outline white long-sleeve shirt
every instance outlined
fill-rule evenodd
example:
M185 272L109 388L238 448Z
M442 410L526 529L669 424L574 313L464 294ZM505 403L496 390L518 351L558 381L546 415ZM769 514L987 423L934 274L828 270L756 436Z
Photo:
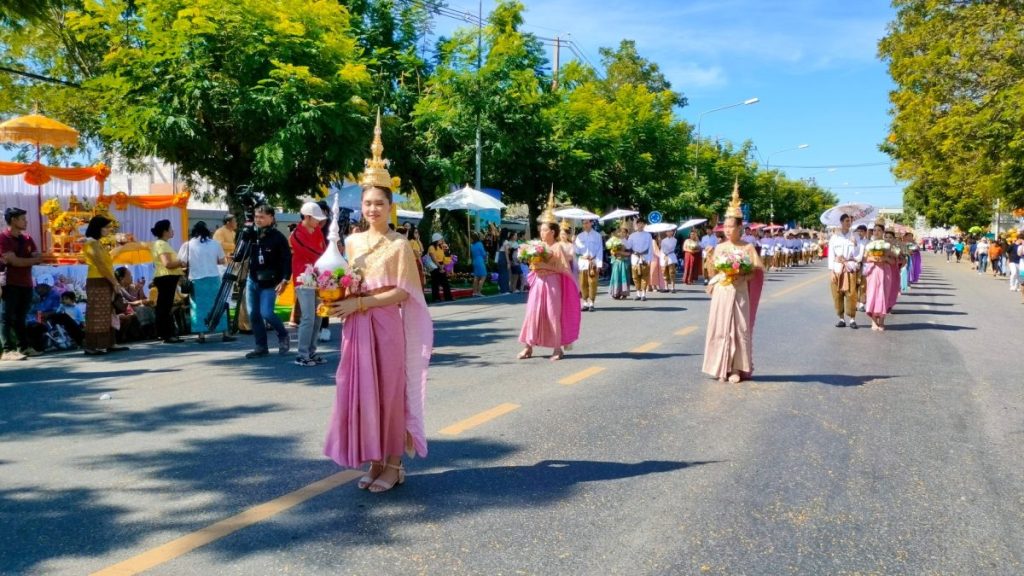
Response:
M836 273L840 273L849 268L846 263L855 263L857 248L856 244L850 237L839 232L835 232L829 240L828 260L830 270Z
M653 254L652 246L653 240L650 233L643 231L636 231L629 235L625 243L625 247L633 253L631 260L634 265L639 263L639 258L647 263L651 262Z
M603 253L604 247L601 234L594 230L583 231L578 234L574 242L575 252L577 256L579 270L588 270L592 261L600 270L603 265Z

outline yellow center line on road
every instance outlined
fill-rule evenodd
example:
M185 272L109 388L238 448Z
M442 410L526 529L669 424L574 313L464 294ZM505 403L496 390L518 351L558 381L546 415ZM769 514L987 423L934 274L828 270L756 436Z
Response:
M559 384L564 385L573 385L578 383L585 379L600 373L606 370L606 367L594 366L568 376L558 381Z
M690 326L683 328L674 332L674 335L679 336L685 336L690 334L694 332L698 329L698 326Z
M268 519L308 500L325 493L362 476L365 472L358 470L346 470L332 475L270 501L251 507L233 516L144 552L126 560L94 572L89 576L133 576L168 562L238 531ZM438 431L444 435L457 435L520 408L517 404L505 403Z
M655 350L663 344L661 342L653 341L642 345L628 352L636 354L642 353L646 353Z
M504 403L444 428L439 431L439 434L450 436L455 436L520 408L520 405L511 403Z
M247 509L240 513L121 562L95 572L90 576L128 576L135 575L170 561L240 530L270 518L295 506L353 480L365 472L357 470L346 470L332 475L270 501Z
M771 294L771 298L778 298L803 288L816 282L819 282L823 279L827 279L830 277L826 274L814 277L800 283L775 293Z

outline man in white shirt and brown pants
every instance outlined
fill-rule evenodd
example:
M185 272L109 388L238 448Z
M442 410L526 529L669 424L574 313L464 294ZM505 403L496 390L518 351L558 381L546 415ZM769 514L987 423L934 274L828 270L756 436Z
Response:
M593 311L596 297L600 271L603 265L603 244L601 235L593 229L593 220L583 220L583 231L578 234L574 242L575 252L578 258L579 282L582 303L580 309Z
M850 237L850 229L852 220L850 215L844 214L840 220L840 231L833 234L829 241L829 247L828 254L831 291L835 310L839 320L835 326L840 328L848 326L854 329L858 328L855 318L857 310L857 282L858 264L856 260L857 245ZM849 319L849 323L844 320L844 313Z

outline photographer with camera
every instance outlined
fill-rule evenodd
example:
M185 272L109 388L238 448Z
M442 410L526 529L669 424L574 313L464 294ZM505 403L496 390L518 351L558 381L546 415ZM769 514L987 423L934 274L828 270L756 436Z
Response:
M249 271L246 290L251 326L255 340L254 350L246 354L246 358L258 358L268 355L268 348L266 324L270 325L278 335L279 353L283 355L289 352L290 348L289 336L281 320L275 315L274 310L277 296L283 292L288 285L291 269L291 253L288 240L275 226L275 213L273 208L265 204L256 208L254 218L256 229L249 259Z

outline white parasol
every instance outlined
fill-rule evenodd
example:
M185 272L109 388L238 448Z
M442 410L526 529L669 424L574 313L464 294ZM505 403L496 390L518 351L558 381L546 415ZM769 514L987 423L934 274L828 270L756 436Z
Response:
M498 210L506 208L505 204L485 193L472 188L467 184L464 188L451 193L430 203L427 208L438 210L469 210L473 211L486 210Z
M677 225L668 223L656 223L654 224L649 224L644 227L644 232L657 233L661 233L669 231L673 231L677 229Z
M631 210L621 209L617 209L613 211L600 217L599 220L603 222L603 221L619 219L624 218L631 216L635 216L639 214L639 212Z
M682 230L693 227L700 224L707 222L707 218L693 218L684 222L678 226L678 230Z
M843 215L849 215L854 222L873 220L877 216L878 212L874 206L864 203L853 202L838 205L831 208L822 213L820 220L822 224L833 227L840 226L840 220Z
M599 218L598 215L581 208L570 207L569 207L554 211L554 215L559 218L578 220L595 220Z
M467 183L464 188L451 193L428 204L427 208L438 210L467 210L467 239L471 236L471 224L469 212L484 210L498 210L506 208L505 204L485 193L472 188Z

